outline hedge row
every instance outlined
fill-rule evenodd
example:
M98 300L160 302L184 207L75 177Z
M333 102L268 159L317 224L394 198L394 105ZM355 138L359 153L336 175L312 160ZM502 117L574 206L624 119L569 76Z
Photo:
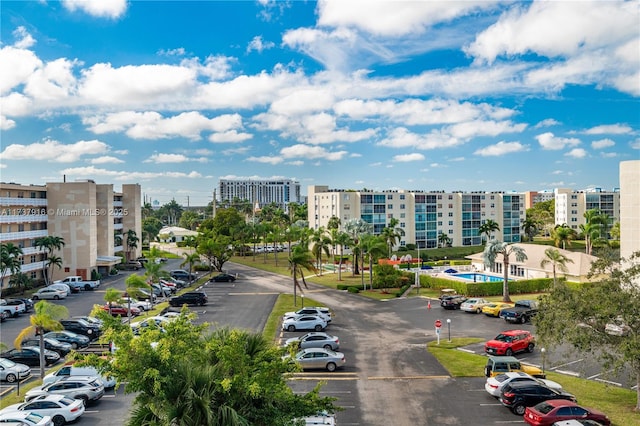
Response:
M456 281L443 278L433 277L421 276L421 287L436 289L449 288L455 289L457 293L475 297L488 296L503 295L503 281L493 282L476 282L476 283ZM553 285L553 278L539 278L535 279L513 281L509 281L508 285L510 294L538 293L548 291Z

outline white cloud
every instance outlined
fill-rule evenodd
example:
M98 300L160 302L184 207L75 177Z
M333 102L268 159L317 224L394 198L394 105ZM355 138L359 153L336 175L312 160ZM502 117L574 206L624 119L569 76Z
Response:
M496 144L492 145L479 149L474 152L475 155L484 156L501 156L507 154L518 152L528 151L528 146L523 145L519 142L507 142L501 141Z
M275 47L275 43L268 41L263 41L262 36L255 36L249 43L245 52L249 53L252 51L256 51L260 53L264 50L267 50Z
M274 165L282 163L284 161L281 157L265 156L261 156L257 157L253 156L247 158L247 161L254 162L269 164Z
M160 49L157 53L158 55L163 56L183 56L186 54L186 50L182 47L178 48L172 49Z
M36 41L27 30L24 26L19 26L12 33L16 41L13 46L19 49L27 49L35 45Z
M601 152L601 156L604 158L614 158L619 156L617 153L613 152Z
M215 133L209 136L209 141L215 143L231 143L242 142L250 139L254 136L251 134L242 132L238 132L235 130L230 130L225 132L219 133Z
M291 158L318 159L322 159L330 161L334 161L343 159L348 154L347 151L329 151L319 146L312 146L300 144L296 144L282 149L280 152L283 157L288 159Z
M149 157L145 162L152 162L157 164L166 163L180 163L189 161L189 158L184 155L180 154L172 154L160 153L158 154L154 154Z
M124 163L124 161L116 157L110 156L100 156L102 157L97 157L90 160L91 165L92 164L117 164Z
M602 125L593 127L584 131L585 134L595 135L606 134L630 134L633 130L631 127L625 124L612 124L610 125Z
M77 10L81 10L87 14L95 17L115 19L120 17L126 12L127 6L127 0L61 0L64 7L73 12Z
M544 150L560 150L569 147L578 145L581 143L579 139L575 138L570 138L558 137L553 134L554 133L548 132L535 136L536 139Z
M575 158L585 158L587 155L587 151L581 148L575 148L564 154L567 156Z
M82 178L83 177L105 177L120 181L149 180L167 178L174 178L178 179L182 178L195 179L204 177L198 172L192 171L188 173L182 172L172 172L168 171L164 172L141 172L119 171L103 169L92 166L85 167L68 168L60 171L60 173L70 177Z
M605 139L598 140L592 142L591 145L593 149L601 149L613 146L616 144L613 140L607 138Z
M5 94L15 87L26 82L35 70L42 66L42 61L31 51L15 48L11 46L5 46L0 49L0 63L4 64L0 69L0 94ZM8 113L5 109L4 113Z
M554 119L550 118L541 121L537 123L534 127L536 129L544 127L548 127L560 125L561 123Z
M88 155L102 154L107 152L110 147L106 144L97 140L85 141L80 141L70 144L64 144L60 142L52 140L45 140L44 142L27 145L15 144L8 145L2 153L0 154L4 160L43 160L51 162L73 162L78 160L82 157Z
M397 155L392 158L392 161L397 162L407 162L420 161L424 161L425 157L423 154L417 153L413 153L409 154Z
M15 127L16 124L14 120L9 119L5 116L4 115L0 115L0 130L8 130L14 127Z

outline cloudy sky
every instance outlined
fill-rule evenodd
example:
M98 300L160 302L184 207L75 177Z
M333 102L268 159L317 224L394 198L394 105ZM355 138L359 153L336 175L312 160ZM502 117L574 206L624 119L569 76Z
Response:
M51 181L92 179L99 183L140 183L146 196L165 204L173 198L182 205L209 203L220 178L289 178L299 180L305 194L308 185L328 185L333 188L468 191L516 191L599 187L610 190L617 187L619 161L640 159L640 1L545 2L340 0L334 1L193 1L64 0L58 1L2 1L0 59L0 169L1 181L40 184Z

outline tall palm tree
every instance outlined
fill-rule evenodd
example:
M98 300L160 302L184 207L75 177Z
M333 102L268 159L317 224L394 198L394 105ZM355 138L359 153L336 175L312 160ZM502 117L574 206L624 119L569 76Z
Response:
M61 250L65 245L64 238L57 236L49 235L49 236L37 238L34 243L38 249L45 249L47 252L47 258L53 255L54 250ZM45 280L45 284L48 285L50 284L48 274L45 268L44 274ZM54 269L52 265L58 264L57 260L53 263L49 262L46 266L50 266L50 269ZM60 258L60 268L62 264L62 260Z
M293 279L293 284L294 306L296 306L297 300L297 288L302 292L302 289L298 281L298 275L300 276L305 288L308 288L304 276L303 269L317 273L317 270L314 264L314 257L306 245L301 245L301 244L294 247L290 253L288 258L289 264L289 269L291 272Z
M390 258L392 254L393 247L400 241L401 237L405 235L404 229L396 226L399 224L399 220L396 218L391 218L387 227L382 230L382 235L388 246L388 257Z
M21 271L21 262L20 258L23 254L22 249L11 242L6 243L0 243L0 297L2 290L5 277L9 274L15 274Z
M153 293L149 284L145 281L143 277L137 274L131 274L125 279L126 291L128 298L129 303L127 304L130 312L130 299L138 297L140 294L140 290L148 290L150 293L150 297L149 301L153 307Z
M189 266L189 283L191 283L191 278L192 270L194 265L200 263L200 255L196 253L189 254L184 252L183 257L184 255L184 261L179 266L183 267L187 265Z
M33 281L30 276L21 272L19 272L13 275L12 275L9 281L9 286L14 287L19 289L21 295L23 295L25 290L30 287Z
M53 283L53 276L54 266L61 270L63 263L63 261L61 257L54 255L52 255L47 258L45 265L46 265L45 274L45 280L47 285Z
M600 235L600 229L601 225L596 223L587 223L579 225L580 230L584 237L585 241L585 250L586 254L591 254L594 240L598 239Z
M153 214L153 208L150 202L145 202L141 208L141 216L142 220L152 216Z
M358 266L359 244L360 238L364 235L373 233L373 226L369 223L360 218L357 218L346 221L344 225L344 231L348 233L353 243L354 259L353 266L353 275L359 275Z
M538 232L540 224L539 221L531 217L526 217L522 224L522 229L524 233L527 237L529 241L533 241L534 237Z
M544 268L547 264L551 263L552 265L554 288L557 283L556 269L566 273L568 270L567 263L573 263L573 260L562 254L559 250L552 248L547 248L545 251L545 257L541 260L540 266Z
M341 231L335 236L337 237L333 240L333 244L339 247L340 251L339 259L338 272L338 280L342 282L341 274L342 266L342 262L344 251L344 247L350 245L352 241L348 233Z
M478 233L481 235L486 235L486 241L489 241L491 238L493 233L500 230L499 224L491 219L487 219L484 223L480 225L478 229ZM483 240L485 240L484 237Z
M139 239L135 231L131 229L129 229L126 233L127 259L127 261L131 260L131 252L138 248L138 245Z
M488 267L493 267L494 264L498 255L502 255L503 259L503 302L512 302L509 295L508 280L510 257L513 255L518 262L523 262L528 258L524 249L518 246L494 239L492 239L487 244L483 253L483 258L484 264Z
M321 227L313 233L312 238L312 246L311 251L314 256L316 260L316 266L319 271L322 276L322 258L323 254L330 257L331 240L329 236L325 233L325 229Z
M444 233L440 233L438 237L438 241L440 245L440 247L445 247L452 242L451 241L450 237L447 234L443 232Z
M34 306L34 313L30 317L30 326L23 329L18 335L14 341L14 346L21 349L21 344L25 337L35 333L39 337L40 359L40 377L44 378L45 374L44 343L44 334L49 331L55 331L62 330L63 326L59 321L65 318L69 315L68 309L64 306L50 303L43 300L37 302Z
M375 261L386 254L387 250L387 243L383 236L365 235L361 240L363 261L366 256L369 264L369 286L372 290L373 278L373 265ZM362 274L362 281L364 277L364 274ZM363 284L363 288L365 288L364 283Z
M576 238L576 234L574 230L570 228L566 223L562 225L556 225L553 230L551 234L553 240L556 247L561 247L565 250L567 246L571 247L571 242Z

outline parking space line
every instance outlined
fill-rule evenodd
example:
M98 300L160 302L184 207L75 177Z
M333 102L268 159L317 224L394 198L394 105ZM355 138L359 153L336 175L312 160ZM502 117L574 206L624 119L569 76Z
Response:
M620 387L622 387L622 384L617 382L607 380L603 379L596 378L595 381L596 381L608 384L613 385Z
M550 369L552 370L556 370L556 369L560 368L577 363L583 361L583 359L580 359L573 361L563 364L556 366Z
M603 373L599 373L594 375L593 375L589 377L587 377L587 380L592 380L596 378L602 374Z
M419 380L440 379L450 379L452 376L442 375L435 375L433 376L379 376L367 377L368 380Z
M564 374L569 375L575 377L580 377L580 373L572 371L566 370L553 370L556 372L560 374Z

